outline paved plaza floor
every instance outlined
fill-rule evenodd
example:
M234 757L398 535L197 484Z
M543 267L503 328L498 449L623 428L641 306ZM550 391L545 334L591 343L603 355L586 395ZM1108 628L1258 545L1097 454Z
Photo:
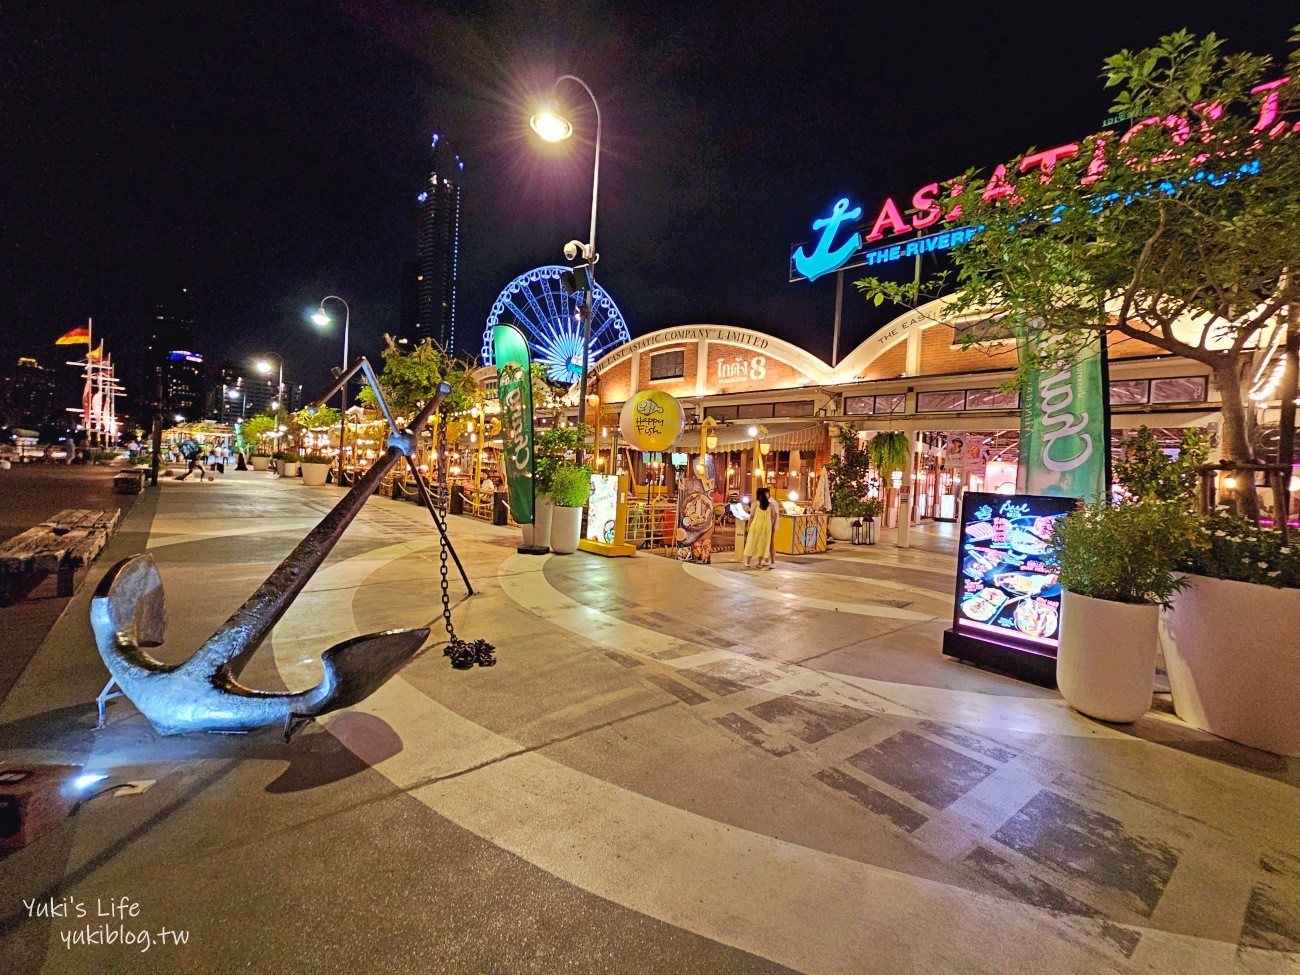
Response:
M940 636L950 617L956 560L942 530L918 532L908 551L884 544L780 561L774 571L746 570L725 558L707 567L656 557L518 556L517 532L453 516L453 540L478 592L470 598L451 572L457 630L497 645L499 666L454 672L439 648L438 541L422 508L374 498L243 674L252 687L294 690L318 683L322 650L357 633L434 623L430 649L359 707L322 718L285 745L278 729L242 736L158 736L125 699L111 703L107 728L96 732L94 698L106 679L85 615L94 576L59 619L0 707L0 759L76 765L116 782L153 780L143 795L93 797L66 822L0 864L0 972L627 973L1237 973L1300 972L1300 766L1187 729L1163 702L1134 727L1107 726L1072 713L1057 694L941 657ZM214 483L166 483L134 510L98 568L145 546L156 555L167 590L169 625L161 659L182 661L231 613L338 498L339 492L233 471ZM85 925L186 932L187 943L140 947L75 943ZM67 898L90 909L118 897L139 905L134 918L35 917L32 905Z

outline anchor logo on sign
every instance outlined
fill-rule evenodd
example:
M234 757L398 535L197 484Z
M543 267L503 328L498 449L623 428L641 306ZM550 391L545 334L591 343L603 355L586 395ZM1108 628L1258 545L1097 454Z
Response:
M845 222L860 219L863 210L859 206L849 210L849 198L842 198L833 205L831 213L827 217L814 220L811 227L815 231L821 230L822 234L811 255L806 254L802 246L795 251L793 258L796 269L810 281L841 267L861 245L861 234L856 232L840 247L832 252L830 248L840 225Z

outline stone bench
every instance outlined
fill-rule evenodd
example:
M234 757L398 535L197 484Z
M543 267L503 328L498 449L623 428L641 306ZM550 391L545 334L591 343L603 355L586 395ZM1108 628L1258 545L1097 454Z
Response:
M66 509L0 545L0 589L6 602L29 591L48 574L57 574L57 596L71 596L75 590L76 573L90 564L103 548L118 524L121 510L79 509Z
M113 481L114 493L131 495L141 493L147 472L144 468L129 468L121 471L114 476Z

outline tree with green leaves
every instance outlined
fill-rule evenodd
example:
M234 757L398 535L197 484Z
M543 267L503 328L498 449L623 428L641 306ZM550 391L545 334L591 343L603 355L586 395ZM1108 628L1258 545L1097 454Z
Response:
M1300 333L1300 140L1286 114L1300 103L1300 31L1293 35L1288 82L1257 91L1282 75L1266 55L1224 52L1221 39L1178 31L1139 51L1124 50L1104 61L1105 85L1118 91L1112 111L1126 113L1132 122L1126 133L1099 131L1079 141L1076 152L1046 160L1032 149L984 178L972 171L949 184L943 215L979 231L952 255L955 273L925 286L867 278L856 283L869 299L916 305L955 284L945 317L999 315L1008 335L1023 339L1017 381L1022 388L1032 371L1053 371L1090 353L1098 334L1116 333L1208 366L1222 401L1224 459L1244 466L1268 460L1256 436L1256 399L1271 381L1267 398L1281 398L1280 453L1288 462L1293 451ZM1244 515L1259 517L1253 475L1238 477L1237 501ZM1267 376L1259 375L1260 355L1252 350L1278 345ZM1274 481L1279 510L1287 510L1287 477Z
M1177 502L1189 510L1195 509L1199 487L1198 468L1207 461L1209 450L1208 439L1194 429L1184 430L1175 456L1168 455L1149 427L1142 426L1122 443L1122 454L1114 462L1115 479L1133 499L1141 501Z
M278 430L279 422L274 415L263 413L252 416L243 421L239 428L239 438L243 445L255 452L264 451L263 440L272 433Z
M378 376L379 384L395 417L411 417L433 396L441 382L447 382L452 390L444 400L441 409L445 413L456 413L469 410L476 404L479 390L470 365L458 361L428 338L406 351L400 348L392 336L384 335L386 346L382 353L382 366ZM369 386L364 386L357 399L368 409L378 409L378 404Z

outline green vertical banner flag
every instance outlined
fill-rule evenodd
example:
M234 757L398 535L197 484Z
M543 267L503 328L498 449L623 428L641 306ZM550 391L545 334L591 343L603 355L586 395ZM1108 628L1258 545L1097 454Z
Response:
M530 352L526 339L519 329L511 325L497 324L493 329L493 351L498 381L498 395L502 411L503 465L507 483L511 515L517 524L532 524L534 520L534 458L531 365Z
M1034 372L1022 398L1019 454L1018 487L1021 494L1080 497L1090 502L1105 496L1108 491L1108 424L1102 339L1100 332L1073 363ZM1022 353L1035 350L1035 339L1023 337L1018 341Z

